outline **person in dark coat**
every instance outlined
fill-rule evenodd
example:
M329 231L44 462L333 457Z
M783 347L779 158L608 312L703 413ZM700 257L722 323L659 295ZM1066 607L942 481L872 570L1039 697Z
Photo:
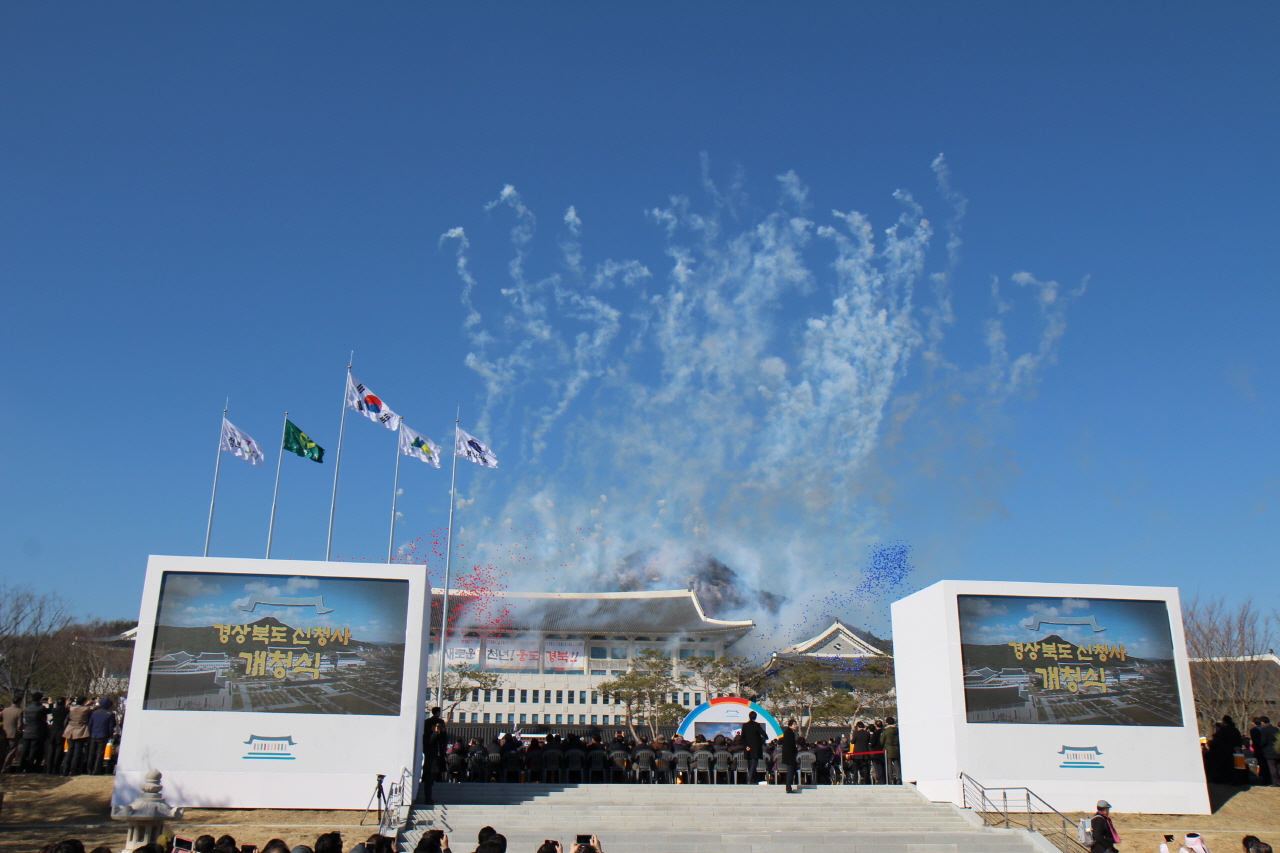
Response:
M1277 739L1280 735L1280 731L1271 722L1268 716L1260 716L1259 738L1262 745L1262 753L1259 760L1266 760L1271 778L1270 786L1275 787L1280 787L1280 752L1277 748Z
M45 772L50 773L59 773L64 760L64 736L66 725L69 715L68 701L67 697L60 697L50 710L49 715L49 727L45 759Z
M429 731L424 733L423 752L423 760L418 802L428 805L435 805L432 796L432 788L437 776L445 766L444 756L448 746L448 738L444 722L437 718Z
M759 778L758 763L763 756L763 748L767 739L765 729L757 720L757 715L755 711L750 711L748 717L748 721L744 723L741 732L742 741L745 751L748 764L748 784L756 784Z
M435 722L444 722L440 707L434 707L430 709L431 714L424 723L424 735L434 729Z
M115 735L116 723L115 715L112 711L114 701L109 698L103 697L98 701L98 708L89 716L89 767L87 771L90 775L97 775L102 771L105 761L105 748Z
M859 721L856 725L852 743L852 749L854 756L851 763L856 784L862 784L869 782L870 758L866 753L871 752L871 735L864 722Z
M787 721L782 734L778 761L779 769L785 773L786 793L799 793L798 788L793 791L793 784L795 784L798 755L796 727L796 721L792 719Z
M1208 757L1210 781L1222 784L1235 784L1235 775L1234 752L1243 747L1243 737L1230 716L1226 715L1222 719L1208 745Z
M1262 725L1261 717L1255 717L1251 719L1253 724L1249 731L1249 736L1254 756L1257 761L1259 777L1263 785L1268 785L1273 781L1266 761L1263 755L1263 742L1261 733Z
M1092 837L1091 853L1110 853L1117 850L1116 845L1120 840L1119 836L1109 816L1111 804L1103 799L1097 802L1097 811L1091 820L1090 826Z
M21 769L25 772L34 772L38 770L43 759L48 730L47 723L47 710L42 702L43 694L37 691L30 694L29 700L23 711L23 727L21 735L22 743Z
M830 773L831 765L834 755L828 740L823 740L816 745L814 749L817 780L819 784L830 784L831 777Z
M881 734L881 746L884 750L884 764L888 769L888 785L902 785L901 745L897 728L897 722L891 717L885 717L884 722L884 730Z

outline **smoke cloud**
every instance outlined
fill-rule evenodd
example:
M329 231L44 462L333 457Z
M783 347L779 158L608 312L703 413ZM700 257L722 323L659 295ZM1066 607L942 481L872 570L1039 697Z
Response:
M1070 302L1083 293L1017 270L1010 290L990 279L990 316L959 324L952 304L967 200L956 191L941 155L932 166L945 217L943 251L930 258L936 230L910 192L897 192L898 218L880 232L857 210L812 211L805 183L791 171L779 177L772 209L753 208L739 181L721 189L705 164L701 199L675 196L637 222L638 255L662 261L590 259L591 220L573 207L555 218L554 264L537 276L538 219L514 186L506 186L484 210L511 220L509 260L501 280L484 280L462 226L443 234L439 243L455 252L470 349L465 362L484 382L474 432L493 447L504 465L493 476L477 477L463 525L481 541L516 526L535 528L532 558L557 572L526 579L514 568L510 588L597 588L628 555L654 548L647 565L672 568L653 588L684 586L679 570L698 554L715 555L753 588L780 594L789 602L776 617L746 607L741 615L793 625L830 615L856 620L883 604L884 578L868 583L901 480L920 464L916 449L961 445L960 433L984 432L989 416L1010 396L1027 392L1056 355ZM948 335L971 334L962 351L986 351L986 362L965 365L947 356ZM1032 341L1026 352L1011 351L1010 339ZM831 595L869 590L863 602ZM501 565L500 545L485 556Z

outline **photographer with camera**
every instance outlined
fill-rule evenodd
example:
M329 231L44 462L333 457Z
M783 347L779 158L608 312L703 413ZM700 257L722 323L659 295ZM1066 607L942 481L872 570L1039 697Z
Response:
M571 853L602 853L602 848L598 837L593 834L577 834ZM542 844L535 853L563 853L563 849L560 843L555 840L547 839Z

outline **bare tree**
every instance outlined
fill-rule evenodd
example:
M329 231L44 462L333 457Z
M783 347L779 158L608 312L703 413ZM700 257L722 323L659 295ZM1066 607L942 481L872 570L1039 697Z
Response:
M801 719L804 726L802 734L807 738L814 719L815 708L825 702L832 692L830 674L818 660L807 659L785 667L769 680L767 687L766 707L777 716L784 711Z
M66 604L61 597L53 593L37 593L27 587L0 583L0 687L11 694L29 689L54 665L56 658L49 654L57 636L71 621Z
M1191 661L1193 691L1201 732L1212 735L1214 722L1228 713L1246 727L1250 717L1264 712L1264 701L1274 697L1274 676L1268 672L1268 655L1275 632L1274 619L1256 608L1251 598L1236 606L1228 605L1223 598L1203 599L1197 597L1184 606L1183 618L1188 654Z
M467 696L474 691L500 689L503 681L499 672L483 671L471 664L456 664L445 670L445 701L439 702L443 715L448 719L454 713L458 705L467 700ZM428 697L437 701L440 694L438 690L439 676L433 672L429 677Z
M110 641L133 623L117 621L113 622L95 621L70 624L54 635L46 651L48 665L41 673L39 686L51 695L88 695L105 691L100 682L103 676L124 676L127 680L133 651Z
M632 661L632 673L640 677L636 684L640 687L641 710L652 733L656 733L660 715L659 710L669 699L677 684L673 661L666 651L654 649L647 649L641 651Z
M710 700L720 690L721 684L720 674L725 658L718 658L708 655L697 655L679 661L678 685L685 687L689 687L702 691Z
M644 698L651 685L647 676L634 670L629 670L623 674L597 684L597 688L605 695L606 703L610 696L615 700L615 704L622 704L624 711L627 725L634 742L639 740L635 727L635 719L644 703Z

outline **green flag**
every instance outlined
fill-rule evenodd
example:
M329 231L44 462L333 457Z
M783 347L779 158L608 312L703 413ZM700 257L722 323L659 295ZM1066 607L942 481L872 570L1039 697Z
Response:
M302 457L308 458L319 463L323 461L324 449L318 445L314 441L291 422L286 419L285 432L283 444L283 449L293 452Z

